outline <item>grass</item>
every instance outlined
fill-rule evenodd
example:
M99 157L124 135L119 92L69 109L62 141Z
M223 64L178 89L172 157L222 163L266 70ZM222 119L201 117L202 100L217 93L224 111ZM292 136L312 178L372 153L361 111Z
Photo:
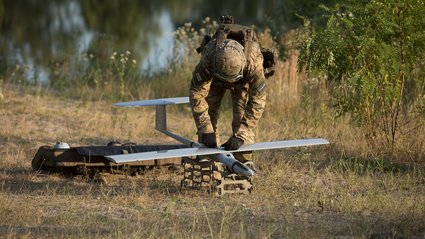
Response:
M266 114L260 126L259 141L307 136L322 136L333 142L330 146L301 149L267 151L255 154L255 161L260 171L254 179L255 192L248 196L228 196L217 198L207 192L181 189L178 182L183 176L165 169L151 171L136 177L121 175L102 175L103 180L99 182L87 181L84 176L69 178L59 174L44 175L31 171L30 161L39 146L53 144L58 140L63 140L73 145L103 145L112 140L158 143L168 142L167 138L153 131L154 109L115 109L106 101L89 101L62 99L47 91L32 94L7 85L3 91L4 99L0 105L0 142L2 146L0 150L0 234L7 238L29 238L40 237L73 238L78 237L109 238L263 238L358 237L362 238L415 237L425 237L425 176L425 171L422 162L410 163L371 157L360 157L361 153L353 154L355 146L362 148L361 140L354 145L349 144L358 138L357 130L342 120L316 127L317 122L297 120L305 111L276 115L270 111ZM184 135L194 138L195 129L187 106L170 107L171 127ZM224 129L228 129L229 114L225 112L220 122ZM326 116L321 116L317 121L326 122Z

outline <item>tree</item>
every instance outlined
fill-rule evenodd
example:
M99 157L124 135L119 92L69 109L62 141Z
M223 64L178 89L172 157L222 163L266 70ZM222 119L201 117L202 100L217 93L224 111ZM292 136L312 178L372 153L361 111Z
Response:
M352 0L344 4L336 4L333 8L322 7L326 14L324 16L328 24L321 30L313 31L303 44L300 64L307 67L310 72L316 72L325 76L328 83L334 87L330 88L336 108L340 114L351 114L356 122L365 129L365 136L373 142L381 138L391 154L400 131L401 123L407 123L419 115L424 116L424 109L425 79L423 71L425 62L425 3L421 0L376 0L370 1Z

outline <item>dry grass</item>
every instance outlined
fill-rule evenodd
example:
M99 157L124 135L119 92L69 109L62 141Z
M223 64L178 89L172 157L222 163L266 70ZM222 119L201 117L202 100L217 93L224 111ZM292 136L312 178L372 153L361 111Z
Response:
M282 107L277 100L270 99L267 111L258 129L259 141L292 138L322 136L334 143L328 147L269 151L256 154L255 162L260 171L254 180L255 188L254 193L248 196L229 196L217 198L203 191L183 190L179 187L180 174L164 170L151 171L136 177L129 177L125 175L103 175L103 183L86 181L84 176L68 178L58 174L48 175L39 174L31 171L30 162L38 147L45 144L51 145L58 140L63 140L73 145L103 145L112 140L131 141L139 143L151 142L163 143L170 140L152 130L154 109L118 109L111 107L110 102L100 101L84 101L60 99L45 91L23 92L8 85L3 91L4 98L0 105L0 224L0 236L7 238L24 237L87 238L267 238L354 237L367 238L412 237L423 238L425 233L425 170L421 163L398 163L372 157L363 151L368 148L357 129L351 127L346 119L334 120L327 111L313 113L309 107L298 110ZM187 137L194 137L195 129L187 106L176 106L171 112L170 127ZM229 132L229 112L225 112L221 120L222 132Z

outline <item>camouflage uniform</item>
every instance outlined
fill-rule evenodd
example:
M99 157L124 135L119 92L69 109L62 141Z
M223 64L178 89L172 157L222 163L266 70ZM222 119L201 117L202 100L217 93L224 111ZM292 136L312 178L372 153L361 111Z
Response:
M266 101L266 96L263 67L263 56L260 50L260 46L255 42L251 42L249 52L245 57L246 63L243 69L243 77L235 82L231 83L221 79L214 74L214 55L216 52L216 44L217 40L213 39L203 48L201 60L194 70L190 87L190 102L194 119L198 130L199 142L202 142L202 134L215 133L217 138L217 144L219 136L217 128L217 123L219 116L219 109L221 102L226 90L230 90L233 110L232 130L234 136L242 140L244 144L249 144L254 143L254 130L264 110ZM243 162L251 159L251 153L247 154L235 154L236 158Z

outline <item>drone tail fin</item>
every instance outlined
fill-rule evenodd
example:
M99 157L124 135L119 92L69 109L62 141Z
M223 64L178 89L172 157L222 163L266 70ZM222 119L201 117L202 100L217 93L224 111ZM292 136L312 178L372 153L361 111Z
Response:
M165 98L159 99L145 100L126 102L115 103L114 106L125 107L136 107L151 106L155 106L156 108L155 125L155 129L189 146L199 145L197 143L168 131L167 126L166 107L167 105L178 104L189 103L189 97L178 97L174 98Z

